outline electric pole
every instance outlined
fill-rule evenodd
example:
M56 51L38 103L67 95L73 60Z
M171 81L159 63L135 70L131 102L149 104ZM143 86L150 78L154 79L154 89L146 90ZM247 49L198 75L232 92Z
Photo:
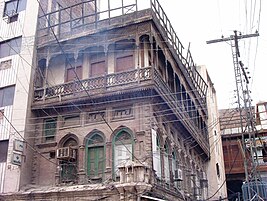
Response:
M240 123L242 139L242 147L244 155L244 160L245 180L248 186L248 197L250 201L253 196L254 192L250 185L251 180L255 181L256 185L260 175L257 174L257 169L258 161L257 157L255 136L256 130L254 117L254 113L252 107L250 93L249 88L248 90L249 79L243 65L242 61L240 61L240 54L238 42L241 38L242 39L260 36L258 33L245 35L238 35L236 30L233 35L229 36L231 37L207 41L207 44L222 42L230 41L231 43L232 54L233 58L233 62L235 77L236 86L237 100L240 119ZM246 157L246 144L249 144L250 160ZM259 195L259 190L256 186L257 192L256 190L257 195ZM251 168L250 173L248 166L248 161Z

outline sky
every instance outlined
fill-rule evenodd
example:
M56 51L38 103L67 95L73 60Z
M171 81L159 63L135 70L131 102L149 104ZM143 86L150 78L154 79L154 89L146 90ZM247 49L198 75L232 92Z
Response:
M249 75L251 77L249 87L251 91L252 104L254 105L261 101L267 101L267 93L264 82L267 78L267 65L265 61L267 54L267 0L174 0L158 0L162 6L184 47L188 49L189 43L194 62L198 65L205 65L207 68L212 81L215 87L217 95L217 100L219 109L233 108L238 107L236 95L236 86L233 63L232 50L229 42L223 42L211 44L206 44L206 41L221 38L222 34L226 38L234 34L234 29L243 35L255 33L257 30L261 36L252 38L239 40L240 59L248 69Z

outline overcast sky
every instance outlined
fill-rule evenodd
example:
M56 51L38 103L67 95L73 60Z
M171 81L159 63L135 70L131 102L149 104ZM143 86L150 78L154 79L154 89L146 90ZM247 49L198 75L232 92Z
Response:
M206 45L206 41L220 38L221 36L228 37L234 34L234 29L240 32L244 35L254 33L259 29L259 38L243 39L239 42L240 48L241 60L249 70L251 78L252 88L250 84L251 96L254 104L260 101L267 101L267 90L265 89L267 77L267 65L264 59L267 55L267 2L259 0L181 0L159 0L170 20L179 38L182 42L185 48L188 48L189 41L191 44L190 49L195 63L198 65L206 65L217 92L218 105L220 109L232 107L237 107L234 89L236 89L231 46L225 42Z

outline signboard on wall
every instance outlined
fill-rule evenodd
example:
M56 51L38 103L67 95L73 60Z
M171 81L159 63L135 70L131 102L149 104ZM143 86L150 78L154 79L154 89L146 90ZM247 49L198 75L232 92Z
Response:
M14 140L14 151L23 152L24 148L24 142L20 140Z
M11 164L18 165L20 166L22 162L22 154L17 153L13 153L11 162L13 163Z

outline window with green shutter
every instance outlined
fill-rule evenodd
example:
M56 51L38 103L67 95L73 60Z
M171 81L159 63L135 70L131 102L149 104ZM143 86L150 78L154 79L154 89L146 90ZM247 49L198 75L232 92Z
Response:
M113 176L115 179L119 177L119 171L118 167L121 166L125 165L127 162L127 161L132 160L133 156L133 143L134 143L132 135L126 130L122 129L116 134L113 140Z
M103 176L105 168L105 153L104 140L102 136L100 134L96 133L95 133L88 139L87 144L87 174L90 179L101 180Z
M44 122L44 135L45 141L51 141L55 139L57 124L57 119L55 118L53 119L46 119Z

